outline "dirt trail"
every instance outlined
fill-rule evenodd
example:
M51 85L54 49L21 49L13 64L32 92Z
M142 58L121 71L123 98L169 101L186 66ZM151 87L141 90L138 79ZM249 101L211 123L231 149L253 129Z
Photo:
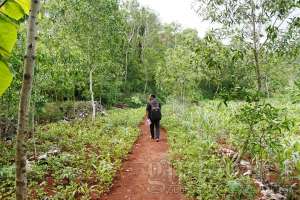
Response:
M174 171L171 167L167 160L168 150L166 131L161 128L161 138L160 142L153 141L150 139L149 128L143 123L140 127L142 134L135 145L132 152L124 163L122 168L119 174L115 180L112 188L110 192L102 197L101 200L186 200L181 191L181 189Z

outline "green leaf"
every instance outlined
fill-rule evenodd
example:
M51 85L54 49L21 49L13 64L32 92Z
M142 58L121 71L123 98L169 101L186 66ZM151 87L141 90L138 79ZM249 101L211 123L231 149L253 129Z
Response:
M19 4L14 1L10 0L9 0L0 8L0 12L2 12L3 13L11 18L16 19L14 20L19 20L24 17L24 12L20 6Z
M0 96L2 96L2 95L5 91L10 85L13 77L12 74L9 69L7 64L5 63L6 62L0 61Z
M10 54L17 40L17 34L18 26L7 21L1 18L0 19L0 55L2 55L4 57L8 57Z
M29 15L30 7L30 0L13 0L15 1L20 5L25 13L25 14Z
M227 184L231 192L239 192L241 189L241 184L238 182L234 180L230 181L228 181Z

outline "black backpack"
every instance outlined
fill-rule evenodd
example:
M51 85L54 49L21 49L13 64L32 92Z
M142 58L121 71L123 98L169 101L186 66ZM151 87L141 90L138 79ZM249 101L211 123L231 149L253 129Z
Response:
M151 120L156 121L161 120L162 117L161 112L160 105L159 107L159 102L155 99L153 99L150 103L151 107L151 111L150 116Z

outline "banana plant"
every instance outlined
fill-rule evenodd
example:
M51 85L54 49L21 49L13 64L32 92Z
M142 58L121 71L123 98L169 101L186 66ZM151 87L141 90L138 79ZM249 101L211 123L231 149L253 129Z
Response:
M13 75L9 69L8 61L17 40L17 33L19 29L20 24L25 18L29 14L30 6L30 0L0 0L0 97L10 85L13 79Z

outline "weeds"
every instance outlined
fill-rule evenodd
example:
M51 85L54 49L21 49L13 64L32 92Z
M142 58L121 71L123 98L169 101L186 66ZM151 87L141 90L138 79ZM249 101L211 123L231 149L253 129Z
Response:
M28 171L29 199L41 199L47 197L51 197L51 199L73 199L80 197L83 199L90 199L90 194L95 194L99 195L108 190L117 171L121 165L121 161L128 153L131 149L139 133L138 124L142 117L142 109L136 110L115 110L109 111L108 116L98 118L94 124L87 120L80 120L68 123L63 122L45 125L39 128L36 135L36 147L38 154L36 158L34 156L34 148L32 139L28 141ZM14 199L14 178L15 174L14 167L9 161L13 161L14 157L14 148L1 142L0 146L1 150L0 187L0 198ZM52 149L59 149L57 155L46 154Z
M257 157L257 163L259 168L261 180L264 176L263 164L264 160L270 159L278 154L282 150L283 150L281 142L283 140L285 131L289 131L293 125L293 121L288 119L283 109L279 109L275 107L268 103L262 102L264 103L248 103L242 106L237 115L236 114L236 119L244 125L246 126L243 131L236 132L236 140L238 140L241 145L240 148L241 150L239 159L236 160L239 162L241 157L243 157L244 153L247 152L251 153L252 157Z
M185 112L173 112L172 107L168 106L164 108L164 116L166 116L163 122L168 130L169 141L171 148L171 154L170 158L185 189L188 196L194 197L200 200L205 199L253 199L255 195L255 188L248 177L239 177L234 174L233 163L230 159L223 158L217 155L218 139L225 136L229 129L228 124L230 120L230 114L225 112L219 112L213 107L218 105L218 102L207 102L197 106L193 106L185 108Z
M299 184L299 157L300 153L299 148L299 133L298 128L300 124L299 105L277 100L270 100L263 103L258 102L251 104L240 102L227 102L227 106L223 106L220 101L203 101L197 105L190 105L186 104L184 108L175 108L176 103L171 103L163 109L165 117L163 121L164 126L167 127L170 146L170 158L188 195L200 200L205 199L254 199L258 194L257 187L254 182L251 173L258 174L263 178L263 169L272 168L279 177L279 184L286 188ZM220 147L240 155L240 159L246 154L250 156L249 165L257 163L260 170L253 171L249 174L239 171L235 164L236 159L235 155L228 156L219 154ZM293 191L289 189L292 198L297 198L297 192L294 187Z

